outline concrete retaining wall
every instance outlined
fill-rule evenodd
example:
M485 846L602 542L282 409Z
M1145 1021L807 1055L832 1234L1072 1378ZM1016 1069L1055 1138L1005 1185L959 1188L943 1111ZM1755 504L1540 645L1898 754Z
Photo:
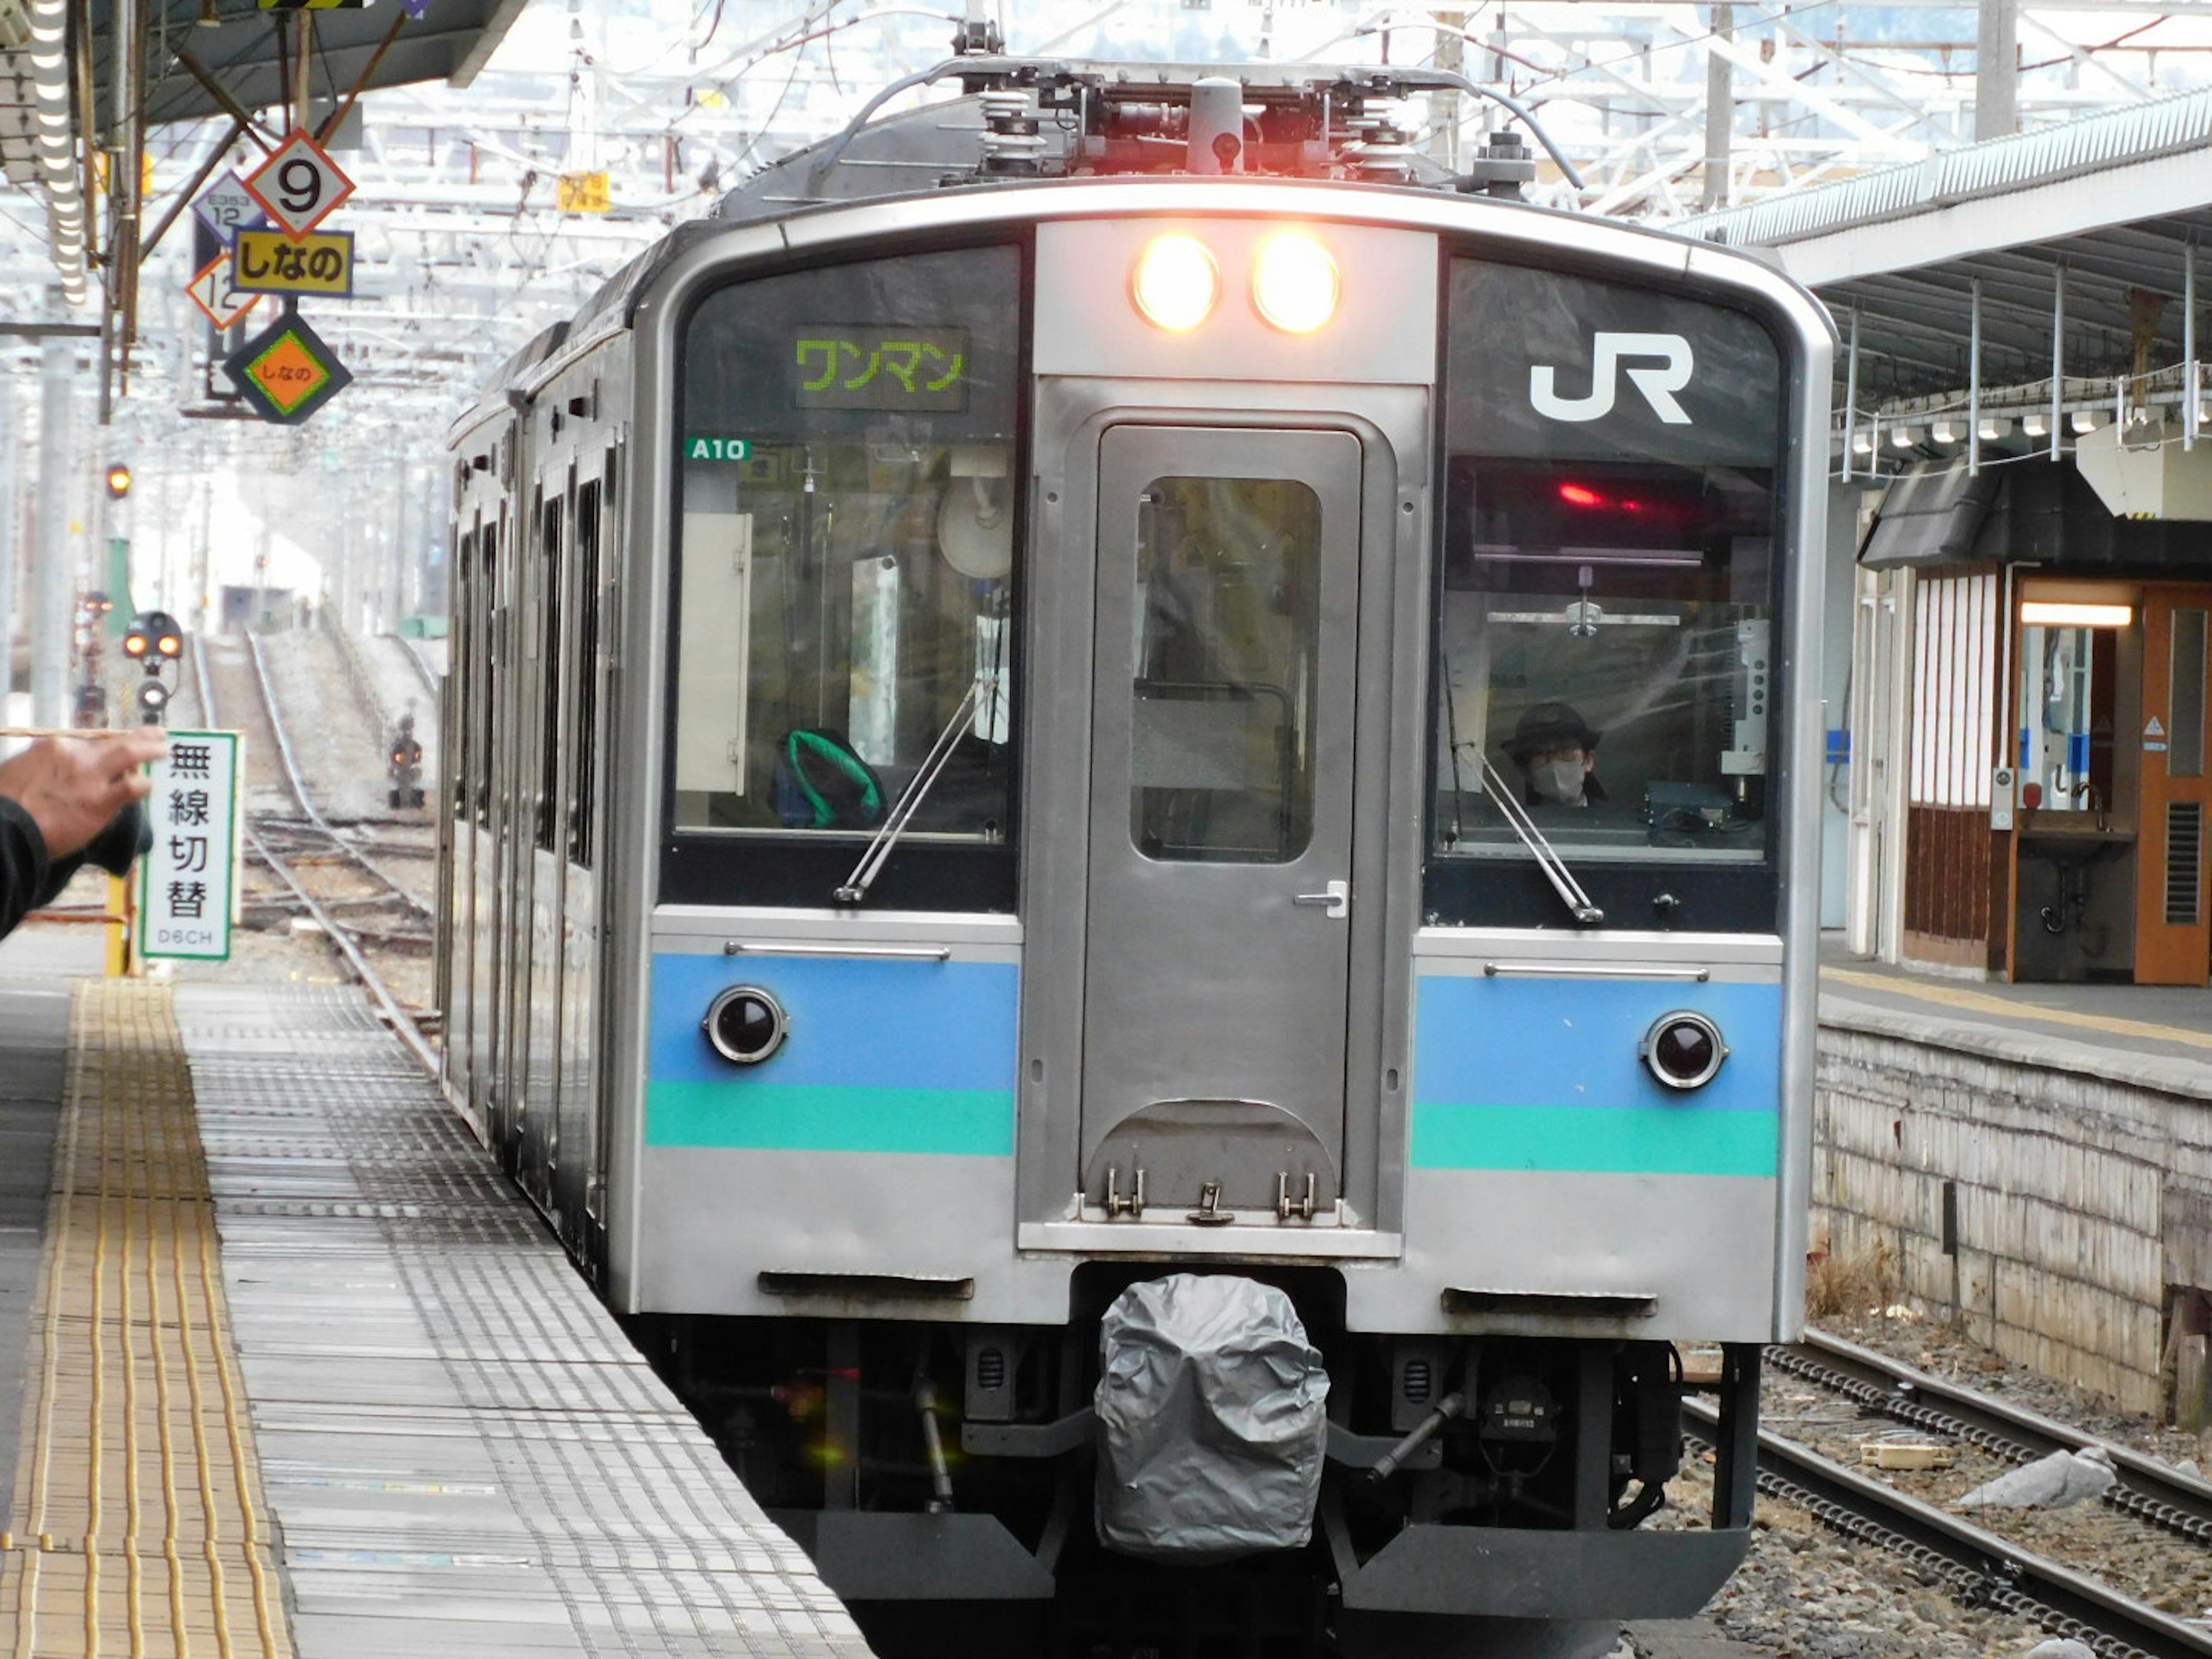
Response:
M2021 1040L2016 1033L1960 1032L1933 1021L1824 998L1818 1071L1812 1237L1844 1261L1885 1252L1905 1297L1933 1317L1958 1317L1968 1334L2008 1358L2109 1397L2130 1411L2160 1412L2169 1405L2166 1319L2175 1286L2197 1283L2198 1246L2185 1218L2204 1213L2212 1197L2212 1069ZM1944 1249L1945 1183L1955 1206L1955 1254Z

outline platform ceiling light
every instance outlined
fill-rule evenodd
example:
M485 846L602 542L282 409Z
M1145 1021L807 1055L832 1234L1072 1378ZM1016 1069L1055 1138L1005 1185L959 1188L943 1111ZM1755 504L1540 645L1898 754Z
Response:
M2133 622L2133 610L2130 605L2065 601L2024 600L2021 607L2021 620L2025 625L2087 628L2124 628Z
M2025 435L2033 438L2041 438L2048 436L2050 432L2050 420L2047 415L2038 413L2023 416L2022 430Z
M2013 428L2012 418L2005 416L1983 416L1979 422L1978 431L1979 439L1984 441L1993 441L2005 437L2009 434Z
M1268 323L1286 332L1304 333L1318 330L1333 318L1341 297L1341 279L1336 260L1316 237L1302 230L1284 230L1267 238L1257 249L1253 269L1253 299L1257 310Z
M1861 428L1853 433L1850 447L1854 453L1859 454L1869 454L1874 450L1875 434L1868 429Z
M1962 434L1961 423L1951 418L1947 417L1937 421L1931 427L1931 439L1939 445L1951 445L1959 442Z
M1218 301L1221 288L1220 267L1210 250L1193 235L1171 232L1154 238L1141 251L1132 275L1132 295L1139 311L1155 325L1171 332L1188 331L1207 319Z
M1909 450L1916 447L1918 441L1918 434L1917 429L1908 425L1901 425L1891 428L1890 441L1894 449Z
M2069 420L2072 431L2077 435L2088 434L2108 423L2109 415L2102 410L2079 409L2070 412Z

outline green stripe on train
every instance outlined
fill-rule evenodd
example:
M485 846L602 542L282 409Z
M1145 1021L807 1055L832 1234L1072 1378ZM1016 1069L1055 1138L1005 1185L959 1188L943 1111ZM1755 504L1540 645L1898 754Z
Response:
M647 1146L1011 1157L1014 1148L1014 1099L1011 1091L899 1089L739 1082L654 1081L647 1089L646 1139Z
M1410 1155L1413 1167L1425 1169L1771 1176L1778 1173L1778 1116L1769 1111L1700 1111L1665 1107L1603 1108L1540 1108L1415 1103Z

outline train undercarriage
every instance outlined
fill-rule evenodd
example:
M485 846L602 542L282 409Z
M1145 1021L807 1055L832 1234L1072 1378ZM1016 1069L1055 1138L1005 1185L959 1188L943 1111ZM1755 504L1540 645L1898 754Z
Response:
M1394 1337L1346 1330L1341 1278L1324 1268L1237 1274L1285 1295L1326 1365L1326 1417L1306 1514L1286 1514L1277 1547L1245 1549L1206 1527L1210 1488L1297 1495L1263 1448L1253 1469L1237 1467L1237 1411L1199 1414L1161 1500L1195 1523L1149 1534L1141 1547L1110 1547L1113 1503L1101 1504L1102 1465L1130 1492L1142 1482L1100 1423L1101 1327L1131 1285L1159 1279L1162 1266L1100 1263L1078 1271L1073 1320L1065 1327L979 1327L922 1320L659 1317L632 1322L641 1347L708 1428L748 1488L799 1543L886 1650L908 1655L1007 1653L1274 1655L1571 1655L1588 1650L1624 1619L1688 1616L1724 1582L1747 1548L1759 1348L1727 1345L1717 1389L1723 1415L1710 1513L1662 1529L1644 1528L1680 1474L1682 1364L1670 1342L1501 1335Z

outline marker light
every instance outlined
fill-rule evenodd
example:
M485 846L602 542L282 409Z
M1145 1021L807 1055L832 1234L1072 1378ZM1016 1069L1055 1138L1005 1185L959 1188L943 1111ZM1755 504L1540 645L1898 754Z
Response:
M1702 1014L1686 1010L1665 1014L1653 1024L1638 1049L1654 1078L1667 1087L1679 1091L1692 1090L1710 1083L1720 1070L1729 1052L1716 1024Z
M1255 257L1253 281L1254 302L1263 318L1273 326L1292 334L1314 331L1332 319L1342 293L1340 273L1335 259L1318 240L1303 231L1283 231L1262 242Z
M1181 234L1168 234L1152 240L1140 254L1133 272L1132 295L1138 309L1156 325L1170 331L1186 331L1204 321L1218 302L1221 284L1219 268L1212 252L1194 237Z
M769 991L755 986L741 986L724 990L714 999L701 1024L709 1043L720 1056L737 1066L752 1066L769 1059L782 1045L788 1032L788 1018L780 1002Z

